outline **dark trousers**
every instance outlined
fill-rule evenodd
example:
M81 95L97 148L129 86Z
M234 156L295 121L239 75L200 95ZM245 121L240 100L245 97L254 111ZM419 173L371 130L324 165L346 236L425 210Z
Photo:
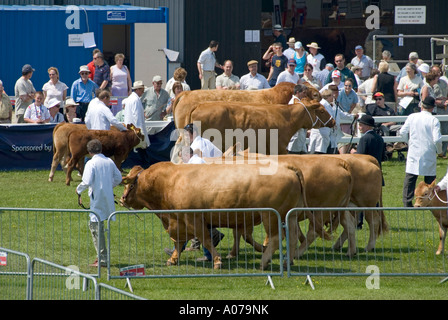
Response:
M80 118L83 123L85 119L85 115L87 111L89 103L87 102L79 102L77 103L80 105L76 106L76 114L77 118Z
M414 197L414 193L418 176L419 175L415 175L407 173L406 173L403 185L403 203L404 207L413 207L412 201ZM436 179L436 176L424 176L424 179L425 183L430 184Z

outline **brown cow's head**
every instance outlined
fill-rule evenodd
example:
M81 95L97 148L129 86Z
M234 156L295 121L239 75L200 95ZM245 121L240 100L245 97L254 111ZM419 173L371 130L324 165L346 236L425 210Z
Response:
M131 208L139 210L144 208L143 202L138 199L137 191L138 176L145 170L140 166L134 166L126 176L122 178L122 183L125 187L122 197L120 199L120 205L127 208Z
M316 89L313 85L306 81L305 80L304 84L307 88L306 95L309 99L314 100L320 101L322 98L320 93L318 89Z
M429 207L430 205L431 200L435 197L434 190L436 184L436 180L434 180L431 184L427 184L423 181L420 182L415 190L415 197L416 201L415 202L414 207Z
M332 116L330 115L323 105L322 106L318 100L312 100L308 98L304 98L299 102L294 102L296 103L300 103L304 105L311 113L314 113L315 117L314 124L313 128L330 127L334 127L336 123Z

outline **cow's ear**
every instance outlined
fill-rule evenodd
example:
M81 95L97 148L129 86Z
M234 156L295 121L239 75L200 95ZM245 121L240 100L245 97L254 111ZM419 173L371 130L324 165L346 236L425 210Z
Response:
M434 180L430 185L431 188L434 188L437 182L436 183L436 179L434 179Z

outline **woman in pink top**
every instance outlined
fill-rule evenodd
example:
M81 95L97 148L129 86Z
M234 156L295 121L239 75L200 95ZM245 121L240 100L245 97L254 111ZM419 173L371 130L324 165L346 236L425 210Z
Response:
M125 56L121 53L115 54L115 65L111 67L111 78L112 82L111 91L112 96L118 97L117 105L113 105L111 111L115 115L122 110L122 100L127 97L132 93L132 84L129 71L127 67L123 64Z

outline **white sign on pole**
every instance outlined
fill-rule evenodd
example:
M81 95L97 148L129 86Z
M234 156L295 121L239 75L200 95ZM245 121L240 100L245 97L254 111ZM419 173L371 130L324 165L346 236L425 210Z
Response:
M69 34L68 37L68 46L71 47L83 46L84 45L83 38L83 34Z
M395 6L395 24L426 24L426 6Z

